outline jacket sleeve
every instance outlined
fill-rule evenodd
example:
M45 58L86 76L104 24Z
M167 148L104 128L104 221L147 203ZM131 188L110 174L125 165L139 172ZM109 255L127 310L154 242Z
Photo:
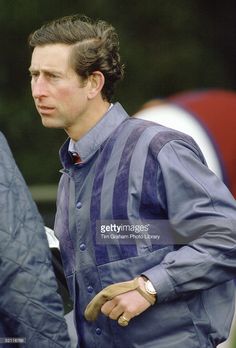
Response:
M51 262L51 256L47 241L43 223L22 176L19 172L5 138L0 132L0 319L0 330L1 336L17 338L24 340L24 347L37 347L48 348L71 347L67 331L67 327L63 315L63 309L61 299L57 292L57 285Z
M180 140L174 140L164 145L157 157L161 173L158 177L157 187L163 187L156 193L163 207L168 213L169 222L175 231L176 243L174 251L168 253L160 264L143 273L152 281L157 291L159 302L169 301L183 294L193 291L208 289L236 277L236 207L234 199L226 187L207 167L199 149Z

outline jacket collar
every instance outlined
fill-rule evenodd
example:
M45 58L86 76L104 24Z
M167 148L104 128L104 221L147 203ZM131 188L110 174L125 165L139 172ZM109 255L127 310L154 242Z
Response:
M83 137L73 144L73 150L78 153L81 159L82 163L87 162L98 150L104 142L123 121L129 117L127 113L119 103L115 103L104 115L100 121L92 128ZM68 151L71 139L69 137L61 148L60 151L60 158L64 168L71 167L72 163L70 154Z

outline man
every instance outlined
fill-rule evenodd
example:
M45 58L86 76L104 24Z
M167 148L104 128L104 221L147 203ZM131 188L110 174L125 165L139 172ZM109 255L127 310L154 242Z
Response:
M59 19L45 25L30 35L29 42L33 50L30 70L32 77L32 95L44 126L64 129L69 137L60 150L60 157L64 168L59 186L55 230L60 242L65 273L73 300L79 347L112 347L205 348L214 347L227 337L234 310L234 287L232 279L235 275L236 265L235 203L229 192L219 179L209 170L197 145L189 136L141 119L130 119L119 103L111 104L115 83L123 77L123 67L120 61L118 38L113 27L102 21L94 22L85 17L73 16ZM129 239L125 234L115 237L122 229L131 227L143 232ZM109 229L117 233L105 236L105 242L102 237ZM144 229L150 226L152 230L145 234Z
M34 347L49 348L70 347L69 339L65 320L64 320L61 300L57 292L57 286L52 267L50 253L43 224L23 178L16 165L4 136L0 132L0 258L0 347L5 347L9 345L13 347L25 347L30 348Z

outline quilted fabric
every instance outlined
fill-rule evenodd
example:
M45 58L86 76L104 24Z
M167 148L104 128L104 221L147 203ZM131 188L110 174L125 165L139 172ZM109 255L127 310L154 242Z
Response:
M6 347L6 338L22 338L24 343L11 344L11 347L43 348L70 347L66 324L63 315L62 303L57 291L57 283L52 268L50 251L48 246L43 224L40 216L19 170L14 160L4 136L0 132L0 347Z

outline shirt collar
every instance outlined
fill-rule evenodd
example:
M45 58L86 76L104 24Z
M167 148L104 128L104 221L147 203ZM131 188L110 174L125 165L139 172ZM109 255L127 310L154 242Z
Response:
M79 154L81 152L79 146L78 142L76 142L71 139L70 140L68 148L68 151L73 154ZM106 113L111 109L114 104L111 103Z
M129 117L127 113L119 103L115 103L104 115L100 121L92 128L80 139L76 142L74 142L70 139L67 139L66 143L62 147L60 151L60 156L63 164L66 165L69 156L69 162L71 162L71 157L67 151L78 153L80 157L82 162L88 161L97 151L103 143L111 134L123 121Z

